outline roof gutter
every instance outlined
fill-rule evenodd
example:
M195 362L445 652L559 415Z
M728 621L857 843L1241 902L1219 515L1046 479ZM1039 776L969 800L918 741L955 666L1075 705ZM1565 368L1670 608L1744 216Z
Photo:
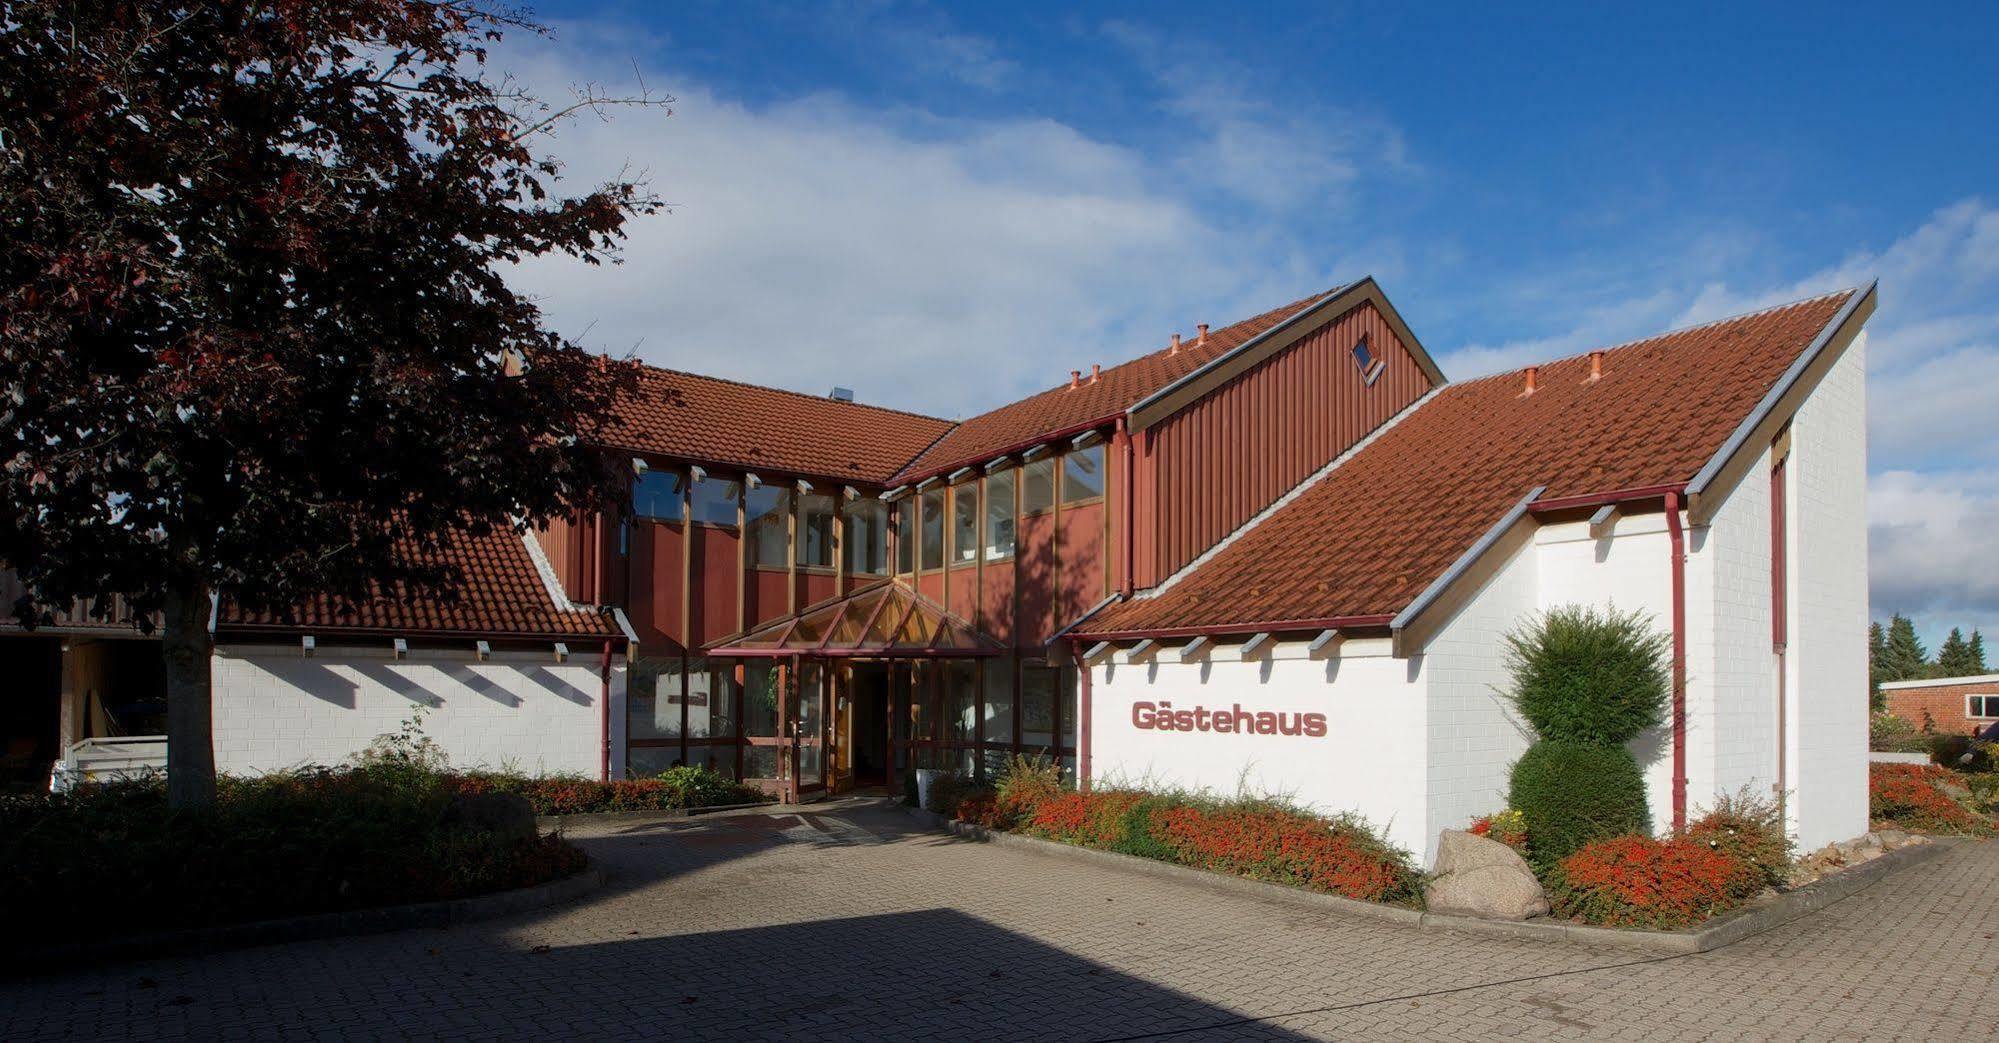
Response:
M1293 631L1339 629L1369 629L1389 626L1392 617L1384 614L1289 619L1255 622L1146 628L1129 630L1087 632L1084 636L1097 640L1108 641L1226 636Z
M908 485L946 475L959 468L983 463L1042 445L1058 441L1089 431L1115 424L1125 414L1121 411L1106 414L1084 422L1070 425L1053 431L1040 433L1029 439L1017 441L996 449L988 449L972 456L953 459L941 465L929 467L919 471L900 472L891 478L899 486Z
M1047 644L1051 646L1066 638L1073 631L1111 604L1123 600L1125 596L1121 593L1114 593L1101 600L1078 617L1062 627L1049 638Z
M1370 277L1336 289L1278 324L1225 353L1219 355L1128 407L1122 412L1129 417L1204 377L1227 362L1304 321L1324 307L1340 299L1372 279Z
M1709 487L1724 473L1730 462L1749 442L1756 431L1762 427L1828 348L1857 316L1863 320L1874 308L1878 284L1877 278L1855 293L1779 378L1748 416L1742 420L1724 443L1685 487L1689 513L1695 513Z
M1546 486L1542 484L1526 494L1404 609L1393 618L1389 624L1394 637L1397 657L1405 657L1406 650L1401 647L1404 630L1437 601L1446 591L1463 577L1488 553L1498 544L1513 527L1529 514L1533 504L1546 492Z

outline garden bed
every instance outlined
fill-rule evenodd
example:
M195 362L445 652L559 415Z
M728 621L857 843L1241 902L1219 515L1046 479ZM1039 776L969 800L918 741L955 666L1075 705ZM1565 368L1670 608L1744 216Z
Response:
M585 854L556 835L536 832L530 818L505 831L460 815L454 777L401 765L337 769L317 768L247 779L222 779L212 807L169 810L161 779L85 787L72 794L0 798L0 914L17 934L54 946L78 939L97 940L459 900L547 884L585 871Z
M653 778L607 781L571 776L529 776L512 773L468 771L446 775L456 792L515 794L527 799L537 816L654 812L688 812L725 809L768 803L774 798L755 788L741 785L704 767L673 767Z

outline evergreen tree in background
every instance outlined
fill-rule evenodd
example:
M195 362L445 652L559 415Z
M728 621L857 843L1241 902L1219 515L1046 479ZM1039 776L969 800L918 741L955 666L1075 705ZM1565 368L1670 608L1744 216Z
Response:
M1882 683L1929 677L1930 662L1928 653L1917 634L1912 619L1896 612L1891 618L1886 637L1886 647L1879 678Z
M1884 629L1878 621L1871 621L1869 628L1868 656L1870 679L1870 706L1872 711L1878 713L1885 709L1885 701L1880 686L1887 678L1883 676L1888 656L1888 647Z
M1937 676L1946 677L1963 676L1970 672L1967 668L1968 663L1969 647L1960 628L1953 627L1938 650L1935 672Z
M1982 634L1975 628L1968 643L1967 656L1969 667L1969 673L1973 675L1981 675L1987 673L1989 669L1986 661L1983 647Z

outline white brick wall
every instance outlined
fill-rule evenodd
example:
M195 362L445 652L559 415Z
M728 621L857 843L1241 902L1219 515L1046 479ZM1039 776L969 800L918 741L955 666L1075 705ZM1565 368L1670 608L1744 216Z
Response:
M1866 640L1868 614L1865 411L1865 334L1860 335L1802 407L1793 425L1793 456L1789 474L1793 520L1791 688L1786 694L1796 726L1790 729L1795 796L1792 809L1799 844L1808 850L1867 830L1867 746L1868 682Z
M1278 795L1326 813L1357 812L1385 831L1391 841L1428 861L1424 793L1424 698L1415 663L1391 657L1387 640L1349 641L1329 658L1307 658L1303 641L1283 644L1267 660L1242 662L1234 645L1224 645L1205 662L1180 663L1173 648L1151 663L1098 663L1092 674L1092 776L1099 784L1204 790L1220 795ZM1248 711L1325 713L1326 737L1149 731L1133 725L1133 705L1142 701L1180 709L1241 707Z
M1699 539L1700 583L1691 583L1695 570L1690 566L1690 625L1698 608L1703 620L1689 629L1701 645L1700 685L1711 693L1714 712L1702 722L1713 738L1712 747L1701 760L1707 778L1689 788L1690 813L1696 814L1718 795L1733 794L1746 787L1757 796L1771 798L1776 777L1776 660L1772 649L1769 460L1766 453L1717 509Z
M1543 611L1573 604L1644 613L1658 632L1670 635L1672 620L1670 540L1662 513L1617 518L1604 538L1592 535L1586 521L1544 526L1535 539L1539 580L1537 608ZM1671 827L1672 753L1670 720L1628 744L1643 771L1654 828L1662 831ZM1687 694L1689 779L1700 779L1704 751L1712 742L1711 729L1702 725L1711 712L1711 693L1690 679ZM1689 665L1698 662L1690 642ZM1699 633L1690 614L1689 632Z
M409 658L397 662L386 648L322 647L309 659L294 648L228 646L217 650L213 663L215 749L218 771L250 775L312 764L337 764L351 758L379 735L396 731L418 704L428 704L424 732L444 747L454 767L511 768L530 773L572 773L595 777L599 774L601 684L597 657L582 654L558 664L550 653L498 652L482 664L467 650L412 650ZM623 714L623 666L621 656L613 672L613 723Z

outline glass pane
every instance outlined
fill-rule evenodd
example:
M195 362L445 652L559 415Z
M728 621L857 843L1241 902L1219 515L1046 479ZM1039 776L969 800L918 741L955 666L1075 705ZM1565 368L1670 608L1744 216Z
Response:
M952 488L953 514L952 539L952 557L955 562L970 562L976 560L979 544L979 490L976 482L968 482Z
M627 757L627 777L635 779L651 778L679 764L679 751L677 747L629 747Z
M788 567L789 519L791 498L790 490L762 484L746 494L746 525L750 541L749 558L752 565L781 568Z
M689 748L689 763L695 766L707 768L726 778L734 779L736 770L736 747L732 745L717 745L715 746L694 746Z
M1016 471L1009 469L990 475L987 480L986 546L985 553L988 560L1011 557L1015 547L1015 529L1014 506Z
M640 657L634 666L628 696L628 737L632 739L678 738L681 734L682 696L681 661L676 657Z
M853 501L845 507L846 527L844 548L847 572L856 575L880 575L886 572L886 505L877 499L863 498Z
M749 662L743 666L743 726L745 736L774 737L778 735L778 704L780 673L775 667L765 663Z
M977 666L973 661L959 659L947 662L943 670L942 715L946 740L957 742L976 742L978 696L977 689Z
M1063 481L1063 502L1067 504L1101 496L1103 492L1103 446L1099 444L1086 449L1069 452L1064 458Z
M895 507L897 555L897 572L906 574L913 571L915 541L914 526L915 505L913 501L905 499Z
M733 664L717 663L711 666L697 660L690 666L689 683L688 733L692 737L734 737L736 733L736 687Z
M1076 720L1078 713L1077 682L1077 672L1071 668L1062 668L1056 672L1060 680L1059 699L1059 714L1061 725L1062 747L1069 748L1075 746Z
M918 741L935 740L938 736L938 722L937 701L940 677L938 666L933 662L918 662L912 666L914 689L910 706L911 738Z
M1054 502L1054 488L1055 460L1043 459L1025 465L1022 469L1022 511L1029 514L1052 509Z
M833 546L835 501L832 496L813 493L800 496L799 565L829 568L834 566Z
M1021 741L1024 746L1044 749L1054 745L1054 708L1057 683L1054 670L1044 667L1024 668L1021 673Z
M713 478L704 478L693 485L691 499L692 518L694 522L735 526L738 521L738 507L739 484L733 481L726 481Z
M748 746L743 749L744 761L744 778L765 779L776 779L788 777L784 771L785 764L778 747L764 746Z
M679 522L681 518L681 474L669 471L649 470L639 477L634 487L634 512L642 517Z
M1012 659L997 657L983 661L984 681L984 741L988 743L1011 743L1013 736L1013 688Z
M943 516L945 492L941 487L921 493L921 550L922 566L925 570L940 568L943 563Z
M817 663L803 663L800 669L800 679L797 691L798 703L799 778L803 784L817 783L823 776L823 735L824 723L823 706L822 669Z

